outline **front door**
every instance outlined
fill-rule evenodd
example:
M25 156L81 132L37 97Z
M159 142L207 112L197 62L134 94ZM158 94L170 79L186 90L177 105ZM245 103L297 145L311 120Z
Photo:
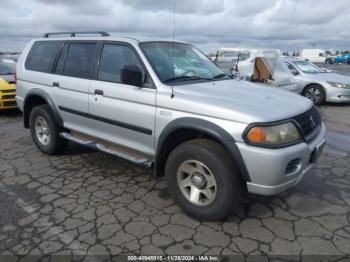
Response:
M154 155L154 135L156 104L156 90L150 82L151 81L144 66L134 48L128 44L122 43L105 42L100 44L99 68L96 71L96 79L91 81L89 93L89 111L90 125L93 129L96 136L105 140L118 144L123 145L148 154ZM127 85L122 82L122 69L126 66L135 66L141 69L145 83L142 87Z

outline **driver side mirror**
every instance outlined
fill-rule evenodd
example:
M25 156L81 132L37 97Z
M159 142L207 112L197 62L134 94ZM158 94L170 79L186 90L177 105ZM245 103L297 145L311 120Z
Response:
M122 68L121 73L121 80L123 84L135 86L140 87L142 87L143 83L143 74L141 70L138 66L134 65L126 65Z
M293 75L298 75L299 73L296 69L292 69L290 70Z

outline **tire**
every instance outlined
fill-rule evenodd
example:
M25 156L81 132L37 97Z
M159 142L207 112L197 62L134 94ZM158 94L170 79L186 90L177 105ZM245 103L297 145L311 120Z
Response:
M32 109L29 119L29 125L32 138L35 144L39 150L45 154L54 155L62 153L66 148L68 144L68 141L60 136L60 132L64 130L58 125L52 116L51 110L48 105L41 105Z
M238 206L243 186L239 173L223 146L211 140L200 139L196 139L184 143L175 148L170 154L166 162L165 171L165 176L169 192L181 208L189 215L200 220L219 220L225 218L229 213L232 207ZM206 185L204 189L195 185L193 181L197 180L199 173L203 178L203 172L206 179ZM195 192L199 189L201 192L197 195L201 198L192 198L199 200L195 203L190 200L191 192ZM181 187L179 181L188 182L191 186L186 187ZM212 193L213 197L207 197L202 192L207 192L209 189ZM215 186L209 188L209 184L213 185L213 177L215 182ZM179 170L191 170L187 173ZM199 185L203 186L203 183Z
M350 65L350 59L348 59L347 62L348 65Z
M316 105L323 105L325 102L326 98L326 94L322 86L316 84L312 84L312 85L307 86L303 91L302 95L309 99Z
M324 62L327 64L333 64L334 63L333 59L328 59Z

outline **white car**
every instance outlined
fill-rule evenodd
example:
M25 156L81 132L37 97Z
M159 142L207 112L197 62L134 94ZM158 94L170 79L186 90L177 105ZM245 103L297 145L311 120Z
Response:
M325 102L350 102L350 77L345 75L334 73L330 70L324 69L314 64L304 60L292 58L283 58L288 67L295 76L297 82L300 87L301 93L304 96L310 99L314 104L319 105L323 104Z
M293 76L284 63L282 59L280 50L276 49L258 49L236 48L220 48L217 53L217 57L216 64L226 72L236 75L238 74L240 79L255 83L261 85L279 88L282 90L290 91L296 93L300 93L299 87L296 82Z

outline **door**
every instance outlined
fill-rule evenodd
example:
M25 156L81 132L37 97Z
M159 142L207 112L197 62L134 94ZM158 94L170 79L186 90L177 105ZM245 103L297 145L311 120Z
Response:
M100 44L99 50L100 54L99 61L99 67L96 71L96 75L95 80L91 80L89 100L89 110L90 124L93 129L96 136L105 140L132 148L139 151L152 155L154 154L154 135L156 104L156 90L148 74L146 69L134 48L126 43L105 42ZM137 67L142 71L143 79L143 84L141 87L130 85L123 83L122 71L126 67Z
M298 69L292 64L288 62L285 62L285 63L292 74L294 76L295 84L290 86L291 87L287 90L298 94L302 94L301 93L305 85L305 81L304 80L300 78L300 73Z
M54 74L50 75L50 82L53 88L53 96L58 108L64 122L64 126L72 130L83 131L86 133L91 133L91 129L89 125L89 120L86 116L88 112L88 103L89 89L93 57L97 46L96 42L67 42L63 47L54 70Z

